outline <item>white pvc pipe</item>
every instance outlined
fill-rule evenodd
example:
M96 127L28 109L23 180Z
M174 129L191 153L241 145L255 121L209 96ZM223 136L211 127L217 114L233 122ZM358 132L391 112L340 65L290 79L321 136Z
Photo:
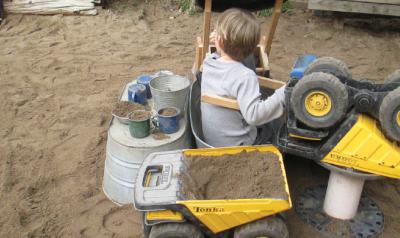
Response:
M347 220L352 219L356 215L365 179L349 175L342 174L331 170L324 204L324 211L330 216L339 219L343 220Z

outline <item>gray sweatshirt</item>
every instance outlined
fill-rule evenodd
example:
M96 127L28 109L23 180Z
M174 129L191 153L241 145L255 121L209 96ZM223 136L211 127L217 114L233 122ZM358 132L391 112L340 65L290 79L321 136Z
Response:
M236 99L240 107L240 111L225 108L201 102L202 127L205 141L209 144L215 147L245 145L251 145L255 141L257 134L257 126L267 123L281 116L284 110L284 87L276 90L274 94L265 100L261 100L261 95L259 91L259 84L256 74L239 62L230 62L219 59L218 54L212 54L207 56L204 61L201 88L201 94L211 94Z

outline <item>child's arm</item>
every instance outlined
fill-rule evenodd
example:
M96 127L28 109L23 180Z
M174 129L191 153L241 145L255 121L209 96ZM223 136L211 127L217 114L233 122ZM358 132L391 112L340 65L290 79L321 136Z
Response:
M261 100L261 95L259 91L259 84L256 75L254 74L247 73L242 80L238 80L233 87L233 93L235 94L242 114L247 123L251 125L258 126L269 122L280 117L284 111L284 87L279 88L281 89L276 90L274 94L265 100Z

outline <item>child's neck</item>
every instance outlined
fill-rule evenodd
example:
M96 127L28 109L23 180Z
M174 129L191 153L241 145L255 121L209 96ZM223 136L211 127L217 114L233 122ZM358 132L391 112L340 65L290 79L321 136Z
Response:
M224 52L222 50L221 54L221 58L219 59L221 59L228 62L236 62L236 60L235 60L228 55Z

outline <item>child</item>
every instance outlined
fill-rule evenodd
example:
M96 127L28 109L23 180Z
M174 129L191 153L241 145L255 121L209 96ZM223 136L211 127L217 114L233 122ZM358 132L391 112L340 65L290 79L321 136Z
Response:
M215 147L245 145L250 145L256 143L257 131L257 127L272 121L282 116L284 109L284 87L280 88L270 97L266 100L261 100L258 80L255 72L246 67L240 62L252 53L253 53L260 39L260 27L255 17L249 12L237 9L229 9L222 13L218 19L215 33L211 35L211 41L214 41L217 49L217 54L208 55L204 60L201 87L201 92L236 99L240 107L240 111L225 108L205 103L201 103L203 133L206 142ZM266 133L271 135L273 131ZM264 131L262 136L266 136Z

